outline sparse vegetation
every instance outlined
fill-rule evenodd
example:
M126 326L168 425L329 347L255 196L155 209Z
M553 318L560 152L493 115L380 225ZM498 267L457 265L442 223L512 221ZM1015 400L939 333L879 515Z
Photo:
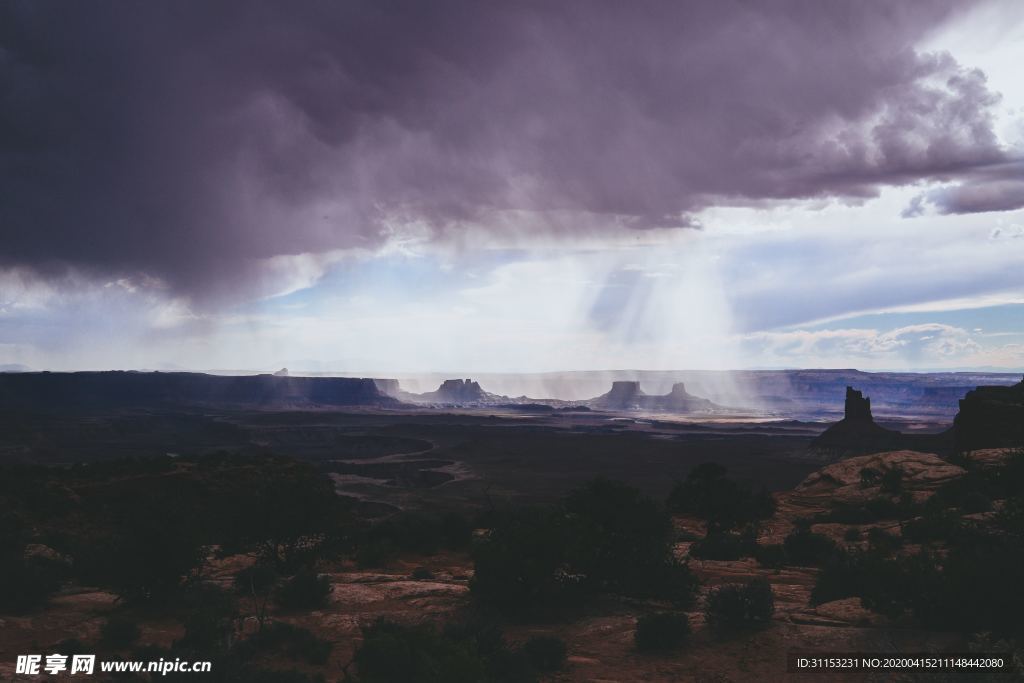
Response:
M756 555L758 551L754 529L749 528L740 533L710 529L705 537L691 545L690 554L693 558L712 560L737 560L741 558Z
M755 548L754 555L759 565L774 569L780 569L789 561L786 553L785 548L782 544L770 544L768 545L760 545Z
M829 537L811 531L809 524L797 528L784 539L784 548L789 562L801 566L822 566L835 551L836 545Z
M309 630L283 622L273 622L237 646L237 654L247 659L257 655L264 655L269 652L280 654L292 660L300 660L313 665L321 665L327 662L333 644L317 637Z
M535 636L526 641L521 647L521 651L533 669L540 672L551 672L560 670L565 664L567 650L565 642L560 638L553 636Z
M672 651L680 647L688 640L690 633L689 622L685 614L669 613L656 613L640 617L637 622L634 638L637 649L643 652L651 652L660 653Z
M276 601L283 609L294 610L307 610L320 608L326 605L332 589L328 576L320 575L310 568L303 568L281 585L276 594Z
M1009 459L1004 466L970 470L967 476L944 485L925 505L923 516L904 525L903 534L913 542L941 546L941 550L926 550L910 555L899 554L900 539L875 529L870 532L868 551L834 552L822 569L811 598L816 603L857 595L866 607L891 616L909 615L926 628L972 632L991 632L999 636L1020 635L1019 615L1024 608L1024 596L1017 586L1020 567L1024 565L1024 534L1021 520L1022 470L1018 457ZM974 507L970 503L977 493L1007 497L1001 511L991 522L981 523L966 520L961 516Z
M580 604L585 596L598 592L609 592L640 597L660 597L682 606L692 603L696 582L688 567L674 560L671 549L671 527L668 516L654 502L622 483L597 480L572 494L561 505L549 508L532 508L506 514L474 549L475 574L471 586L474 596L483 604L503 611L524 614L537 611L555 611Z
M103 645L117 649L121 649L129 647L137 641L141 634L141 632L136 622L127 619L114 617L107 620L100 629L100 640Z
M744 585L726 585L714 590L708 595L705 615L708 625L714 630L725 633L764 626L768 623L774 611L774 598L770 584L764 579L754 579Z
M385 620L380 620L362 629L363 640L354 657L355 671L349 672L348 679L354 683L393 683L399 681L415 681L425 683L525 683L535 679L526 657L508 649L499 630L474 626L468 628L450 627L441 632L427 624L408 626Z
M671 511L692 514L707 521L710 527L718 529L732 529L771 517L775 513L776 504L770 493L763 489L756 493L728 478L726 468L716 463L704 463L693 468L685 480L676 483L668 498L667 505Z

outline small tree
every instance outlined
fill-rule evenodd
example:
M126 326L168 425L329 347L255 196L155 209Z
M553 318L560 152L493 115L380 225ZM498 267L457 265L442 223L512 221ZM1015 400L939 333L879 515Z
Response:
M266 620L268 603L279 577L273 566L262 563L256 563L240 571L235 575L233 583L237 594L244 597L249 603L258 623L260 632L263 628Z

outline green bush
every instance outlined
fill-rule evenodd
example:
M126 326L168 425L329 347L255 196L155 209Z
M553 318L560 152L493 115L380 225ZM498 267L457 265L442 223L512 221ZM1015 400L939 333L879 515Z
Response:
M292 610L307 610L325 607L332 589L328 576L319 575L311 569L302 569L287 581L277 590L276 601L282 608Z
M751 581L744 585L727 585L714 590L708 595L705 613L706 621L712 629L721 632L730 632L767 625L774 611L774 599L770 584L764 579L758 578Z
M535 636L526 641L522 646L521 650L532 668L541 672L551 672L559 670L564 666L567 650L565 642L560 638L552 636Z
M690 633L690 628L688 620L685 614L668 613L656 613L640 617L637 622L634 638L637 649L643 652L666 652L679 648L688 640Z

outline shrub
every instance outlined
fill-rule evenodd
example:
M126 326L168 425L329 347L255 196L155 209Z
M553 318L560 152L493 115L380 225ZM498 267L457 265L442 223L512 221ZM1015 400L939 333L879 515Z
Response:
M25 613L43 606L60 585L58 568L45 561L24 561L20 557L8 562L0 561L0 574L3 578L0 582L0 613Z
M432 580L436 577L431 570L425 567L416 567L411 574L411 578L415 580Z
M883 556L891 555L903 546L903 539L899 536L887 532L879 528L871 528L868 532L867 537L869 548L871 551Z
M964 495L960 502L960 507L963 512L968 514L975 513L988 512L992 507L992 500L984 493L980 491L970 491Z
M715 463L703 463L693 468L684 481L677 482L670 494L667 503L669 508L675 512L690 513L708 521L709 525L725 529L733 528L771 517L776 509L774 498L764 489L756 493L726 477L727 469Z
M798 528L784 539L784 548L790 562L802 566L819 566L824 563L835 550L835 543L828 537L811 531L807 528Z
M754 556L760 566L776 569L780 569L789 561L784 547L781 543L755 546Z
M816 605L832 601L861 595L863 587L862 569L858 561L859 555L840 551L832 554L822 567L818 575L810 597L810 604Z
M705 614L707 622L716 631L727 632L766 625L774 612L774 599L770 584L764 579L755 579L744 585L726 585L711 592L708 597Z
M174 649L181 649L207 656L227 650L231 643L233 632L233 619L236 613L225 605L213 603L207 606L191 610L185 621L185 635L173 643Z
M429 625L404 626L384 619L362 628L363 641L353 657L358 673L352 679L357 683L393 683L399 681L415 681L419 683L475 683L483 681L524 681L532 678L523 660L517 657L505 647L499 632L492 629L447 628L442 634Z
M247 596L257 596L264 595L273 589L279 577L273 566L261 563L256 563L237 572L233 579L233 586L237 594Z
M569 534L568 559L574 573L582 574L593 588L643 597L651 595L650 574L671 560L671 520L664 510L640 491L621 482L598 478L570 494L564 503Z
M133 621L121 618L111 618L104 623L100 630L100 640L104 645L118 649L123 649L128 647L137 641L141 634L140 630L137 624Z
M752 555L756 552L757 546L752 534L746 533L742 534L712 530L708 530L706 537L690 546L690 555L696 558L710 560L735 560Z
M474 574L470 584L472 595L483 605L508 613L526 614L556 610L579 604L586 593L581 576L566 572L568 541L565 522L556 508L525 508L513 514L505 514L473 550Z
M324 683L323 675L312 675L296 669L272 669L246 668L241 672L243 680L247 683Z
M860 477L860 484L861 488L869 488L878 484L882 474L876 469L866 467L861 469L859 473Z
M908 521L903 527L903 537L915 543L927 543L950 539L964 526L959 514L953 511L933 508L927 508L924 515L916 519Z
M472 540L473 526L463 514L452 511L439 517L417 512L404 512L393 515L370 528L359 543L358 561L362 558L363 566L381 566L401 552L421 555L432 555L442 548L455 550L468 547Z
M643 652L664 652L676 649L685 643L690 634L690 628L688 620L685 614L666 613L656 613L640 617L637 622L634 638L637 649Z
M303 569L285 582L279 589L276 596L277 602L282 608L296 610L316 609L325 606L332 589L328 576L321 576L311 569Z
M249 638L239 645L239 654L262 654L268 652L280 653L293 660L302 660L311 664L321 665L327 662L333 643L319 638L306 629L283 622L273 622Z
M399 554L399 547L390 538L377 538L360 543L355 556L355 561L360 568L375 568L384 567L395 561Z
M490 531L473 549L475 573L470 586L474 596L483 604L510 613L549 612L580 605L587 596L599 591L666 599L678 605L691 604L697 583L688 566L675 560L672 552L670 519L660 507L638 491L623 484L600 479L571 494L560 507L528 508L499 516Z
M535 670L543 672L553 672L561 669L565 663L567 647L562 639L552 636L535 636L526 641L521 649L527 660Z
M652 569L648 577L649 583L649 596L668 601L676 608L685 609L693 606L700 585L700 581L690 568L688 563L670 559L664 564Z
M879 488L883 493L897 494L902 491L904 474L899 468L893 468L886 471L881 477L879 481Z

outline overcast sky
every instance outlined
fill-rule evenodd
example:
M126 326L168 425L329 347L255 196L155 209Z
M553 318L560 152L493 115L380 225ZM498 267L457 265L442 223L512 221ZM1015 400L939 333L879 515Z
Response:
M0 6L0 364L47 368L317 369L350 372L738 368L743 367L1024 368L1024 3L861 0L818 2L547 0L502 3L462 0L186 2L3 2Z

